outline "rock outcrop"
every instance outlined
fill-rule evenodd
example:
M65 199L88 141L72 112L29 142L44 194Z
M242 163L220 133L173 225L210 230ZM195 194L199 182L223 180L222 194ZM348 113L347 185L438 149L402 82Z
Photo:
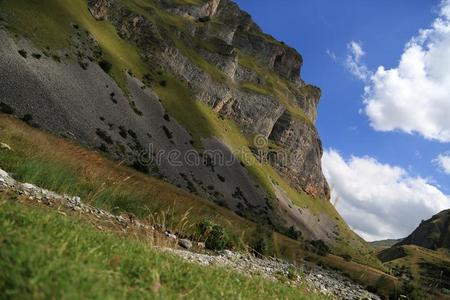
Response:
M242 134L249 140L256 136L265 138L268 145L276 147L282 155L273 155L273 151L268 151L260 159L270 163L296 190L310 195L320 201L329 201L329 189L321 169L322 145L315 126L320 89L307 84L300 77L303 59L296 50L262 32L249 15L230 0L203 0L199 1L167 0L146 1L147 5L137 5L138 1L100 0L87 0L87 8L96 21L111 23L121 40L136 48L149 72L138 78L129 70L120 85L97 64L103 57L101 41L97 41L77 24L70 24L75 28L67 40L71 42L71 48L59 50L58 55L46 55L48 49L39 49L25 38L13 38L0 27L0 102L10 108L18 116L28 120L31 125L74 139L88 146L97 148L116 159L122 160L142 171L148 172L230 209L252 220L262 220L278 228L291 228L302 232L305 239L332 240L336 230L335 216L321 216L319 221L306 207L298 208L285 196L283 209L277 206L277 195L284 194L279 187L270 193L236 157L233 148L222 139L213 135L201 139L201 154L195 146L192 135L163 105L155 87L165 85L164 75L173 79L192 93L191 98L206 104L222 118L233 119ZM193 153L193 160L202 163L176 165L164 159L149 166L142 166L142 154L168 153L176 149L182 158ZM234 162L229 165L212 165L206 162L203 151L220 151L225 158ZM19 51L34 53L37 57L24 57ZM152 153L146 152L146 145L153 145ZM76 58L62 62L60 57ZM23 117L32 115L32 120Z
M93 16L100 20L107 19L115 25L120 36L136 44L151 63L163 67L190 85L195 93L196 98L206 103L222 115L233 118L240 126L246 135L261 134L277 143L293 156L287 161L270 160L274 166L299 189L317 198L329 199L329 189L321 170L322 147L318 134L313 124L316 118L318 102L320 98L320 90L304 83L299 76L303 60L296 50L287 46L262 32L249 15L239 9L237 5L229 0L218 0L202 1L201 5L182 5L174 1L161 1L161 7L145 11L156 19L144 17L115 0L89 0L89 6ZM162 9L171 14L175 14L188 19L200 19L200 22L185 24L184 28L170 27L177 35L176 42L157 21L155 9ZM267 94L237 88L242 84L249 83L269 89ZM180 49L178 42L184 43L187 47L198 50L198 56L194 56L187 51ZM289 103L304 114L304 118L292 113L285 102ZM255 59L250 63L253 67L249 67L248 58Z

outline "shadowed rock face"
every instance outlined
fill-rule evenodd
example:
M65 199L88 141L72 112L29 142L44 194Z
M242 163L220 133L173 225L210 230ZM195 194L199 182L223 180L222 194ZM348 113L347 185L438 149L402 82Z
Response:
M303 61L297 51L263 33L250 16L229 0L203 0L197 5L189 5L180 0L153 0L159 8L182 20L191 20L180 26L161 24L148 17L157 15L156 8L145 8L145 17L127 6L123 0L88 0L88 8L95 19L111 21L120 37L136 46L150 69L168 71L192 91L194 98L208 105L219 114L233 119L246 136L262 135L278 146L283 153L289 154L288 159L268 155L265 159L298 190L318 198L329 200L329 189L321 169L322 145L314 125L321 89L305 84L299 75ZM114 81L95 64L73 63L58 63L44 57L39 60L25 59L17 53L18 49L26 49L29 53L40 52L25 40L14 40L0 29L0 100L13 108L19 117L32 112L34 124L52 132L66 135L86 145L107 150L111 156L134 165L147 144L157 147L152 151L179 149L183 154L196 149L191 145L192 137L176 120L165 118L166 113L153 90L132 76L127 77L128 95L124 94ZM230 166L175 166L165 163L152 172L179 186L208 198L254 220L261 219L273 224L281 221L281 225L302 230L308 238L330 240L329 234L334 229L333 222L325 217L318 221L306 210L302 213L285 198L283 209L272 206L270 197L238 161ZM220 150L226 156L233 157L232 151L217 138L203 139L204 150ZM186 48L194 50L196 56L192 57L171 38L175 36ZM268 92L241 88L249 83L257 87L268 87ZM281 83L284 90L278 91L276 83ZM243 60L246 56L252 58L251 64ZM92 48L100 48L93 39ZM292 113L292 107L302 113ZM94 52L85 57L96 57ZM135 109L128 104L134 102ZM260 67L252 67L253 62Z
M430 219L422 222L413 232L413 233L399 243L394 246L409 245L415 245L430 249L435 250L439 248L443 248L450 249L450 210L445 210L434 216Z

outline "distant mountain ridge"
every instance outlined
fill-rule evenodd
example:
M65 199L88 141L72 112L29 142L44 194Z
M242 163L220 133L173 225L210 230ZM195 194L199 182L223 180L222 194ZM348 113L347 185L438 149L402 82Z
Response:
M369 244L379 249L382 249L390 247L402 241L402 239L387 239L385 240L381 240L377 241L369 242Z

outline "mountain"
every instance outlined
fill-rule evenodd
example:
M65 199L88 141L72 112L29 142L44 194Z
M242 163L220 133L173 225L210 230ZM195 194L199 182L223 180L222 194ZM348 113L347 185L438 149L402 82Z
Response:
M321 169L322 146L315 124L321 93L320 89L304 82L300 75L303 59L297 51L263 32L247 13L230 0L53 0L43 1L17 0L0 2L0 107L2 112L13 114L34 127L72 140L86 147L100 151L106 156L219 205L249 220L268 225L280 233L299 240L323 240L336 255L350 254L355 261L379 266L365 242L351 231L329 201L330 191Z
M321 171L320 161L322 152L321 143L314 125L320 90L303 82L299 76L302 59L297 52L263 33L247 14L230 1L182 1L129 1L109 0L71 1L53 0L42 4L35 1L2 2L3 19L10 32L19 33L14 37L2 30L1 37L1 101L19 116L46 130L71 137L86 145L100 149L115 158L146 172L165 178L172 183L199 194L253 219L260 218L272 224L301 230L307 238L329 240L327 225L333 226L334 220L324 215L320 223L313 220L308 224L301 215L312 217L312 209L299 209L291 205L286 194L294 192L317 201L328 201L329 189ZM269 140L282 154L291 153L290 159L269 153ZM167 153L175 149L180 157L192 160L169 161ZM262 137L258 149L253 146L252 136ZM280 174L273 171L266 176L269 165ZM58 7L63 11L58 17L54 12Z
M377 254L378 258L383 262L386 267L392 270L393 275L426 289L436 294L438 298L447 298L450 294L450 210L445 210L435 215L428 220L422 222L409 236L390 247L384 249Z
M440 248L444 248L450 250L450 209L441 212L435 215L431 218L429 220L423 221L421 223L410 235L395 245L397 246L406 245L415 245L423 247L428 249L435 250Z
M305 82L301 76L303 59L297 51L263 32L247 13L230 0L0 0L0 167L20 182L32 184L55 192L79 197L95 211L106 211L130 222L149 222L159 234L205 244L211 233L222 247L238 251L251 251L303 264L318 264L339 270L353 280L384 296L399 292L400 284L377 259L372 248L349 228L330 202L330 190L321 169L322 144L315 125L321 89ZM45 206L45 199L38 199Z
M402 239L387 239L385 240L381 240L377 241L369 242L369 245L381 250L388 248L402 241Z

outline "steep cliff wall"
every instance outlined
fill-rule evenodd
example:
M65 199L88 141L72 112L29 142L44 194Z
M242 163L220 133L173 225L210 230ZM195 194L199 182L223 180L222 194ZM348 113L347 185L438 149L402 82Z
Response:
M158 11L153 7L138 7L128 6L116 0L89 0L89 6L93 16L99 20L107 19L113 23L119 31L119 35L136 43L153 64L158 60L158 64L189 84L193 90L197 99L206 103L222 115L231 117L238 123L246 135L260 134L270 139L287 151L293 153L293 158L288 161L272 161L273 165L299 189L319 198L329 198L329 193L327 184L321 172L320 161L322 153L321 143L314 125L320 93L319 89L306 84L300 79L300 71L303 61L297 51L263 33L247 13L241 11L237 5L228 0L201 1L198 5L180 5L180 2L161 1L161 8L172 14L178 14L185 22L181 27L169 26L169 33L167 27L158 24ZM195 49L195 56L187 49ZM148 14L147 19L138 13Z
M6 107L31 124L99 149L110 156L216 202L252 220L268 222L280 230L301 231L306 239L335 240L340 231L347 229L328 201L329 189L321 170L322 147L315 125L320 89L304 83L300 76L303 59L296 51L262 32L249 16L230 0L189 1L179 0L103 0L75 1L50 0L43 4L19 0L0 3L0 102ZM179 165L170 160L173 149L183 159ZM223 163L208 158L218 153ZM186 157L190 158L195 163L186 163Z

